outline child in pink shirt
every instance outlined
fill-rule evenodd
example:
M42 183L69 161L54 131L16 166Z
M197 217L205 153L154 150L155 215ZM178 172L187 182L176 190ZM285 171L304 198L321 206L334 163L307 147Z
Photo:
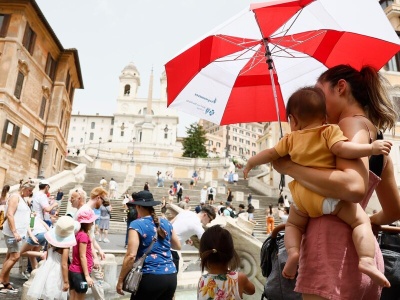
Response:
M77 217L77 221L81 224L81 228L76 234L77 245L73 247L72 254L72 261L69 267L70 295L70 300L77 300L84 299L88 288L93 286L93 281L90 276L93 266L93 260L90 237L89 236L89 232L98 216L94 214L93 210L82 210Z

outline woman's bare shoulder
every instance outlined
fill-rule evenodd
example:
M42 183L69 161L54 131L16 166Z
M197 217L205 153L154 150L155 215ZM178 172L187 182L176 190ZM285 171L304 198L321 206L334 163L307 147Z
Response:
M347 138L356 142L369 143L369 139L376 136L376 130L374 126L369 119L362 117L347 117L340 120L338 124L340 128L343 132Z

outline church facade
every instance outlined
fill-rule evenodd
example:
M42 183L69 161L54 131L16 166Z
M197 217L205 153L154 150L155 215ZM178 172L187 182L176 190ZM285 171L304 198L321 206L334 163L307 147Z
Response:
M138 91L141 81L140 74L134 63L129 63L122 71L119 77L119 85L115 111L113 115L90 115L72 114L69 131L68 150L73 154L91 149L91 153L98 153L94 156L98 156L105 152L111 152L134 156L140 149L140 155L155 155L158 151L176 152L181 153L182 146L177 141L177 126L179 121L177 113L173 110L166 108L167 99L166 94L166 78L165 71L160 77L161 88L160 99L153 99L153 72L151 72L148 95L146 99L138 97Z

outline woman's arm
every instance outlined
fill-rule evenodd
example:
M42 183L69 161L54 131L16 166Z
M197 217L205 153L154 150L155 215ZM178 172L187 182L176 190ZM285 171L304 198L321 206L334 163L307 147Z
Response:
M63 286L63 291L68 291L69 287L68 270L68 262L69 252L69 248L64 248L63 250L62 248L61 266L62 270Z
M90 287L93 285L93 281L91 277L90 276L88 268L86 255L87 245L86 243L81 242L79 245L79 255L81 267L86 281L87 281L88 286Z
M390 156L388 156L386 165L382 172L381 176L381 180L375 190L382 208L380 212L371 216L371 223L378 225L384 225L389 224L400 219L400 197L394 175L394 170L393 163Z
M123 281L126 276L131 269L136 258L137 252L139 245L140 240L138 232L135 230L129 230L128 241L128 247L123 262L116 288L117 293L123 295L124 295L123 290L122 292Z
M344 159L336 157L336 169L316 169L302 166L292 162L288 156L275 161L272 166L279 172L288 175L292 177L305 187L317 193L326 197L336 198L353 202L360 202L363 198L368 186L368 159L366 158L351 160ZM369 133L365 128L365 124L356 118L345 118L338 124L349 141L360 143L369 143Z

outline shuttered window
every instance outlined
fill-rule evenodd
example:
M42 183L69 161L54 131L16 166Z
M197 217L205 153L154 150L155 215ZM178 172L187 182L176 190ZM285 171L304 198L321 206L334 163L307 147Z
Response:
M0 37L5 37L7 36L8 26L9 28L10 15L6 14L0 14Z
M28 51L31 55L33 54L35 42L36 40L36 34L29 25L27 23L23 39L23 45Z
M39 162L41 162L43 147L43 142L42 144L39 140L35 139L33 145L32 149L32 153L31 157L35 159Z
M49 53L47 57L46 65L45 70L46 74L53 80L54 80L56 68L56 62L52 57L50 53Z
M2 142L3 143L7 144L13 148L16 148L20 127L16 126L15 124L8 120L6 120L5 124L3 129Z
M17 80L15 88L14 95L17 99L20 99L22 92L23 84L25 76L24 75L20 70L18 73L18 75Z
M46 105L47 101L45 97L42 97L42 98L40 109L39 116L43 121L44 117L46 108Z

